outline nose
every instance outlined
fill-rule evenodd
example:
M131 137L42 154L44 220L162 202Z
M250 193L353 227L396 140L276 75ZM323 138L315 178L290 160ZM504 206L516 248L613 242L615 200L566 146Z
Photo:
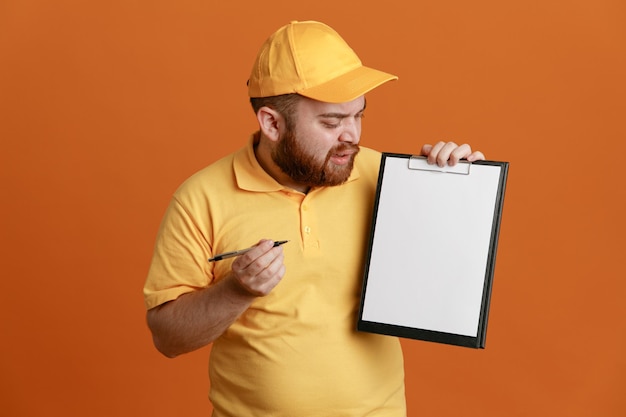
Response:
M361 118L353 118L349 117L342 120L342 130L338 138L340 142L350 143L354 144L358 144L360 140L361 126Z

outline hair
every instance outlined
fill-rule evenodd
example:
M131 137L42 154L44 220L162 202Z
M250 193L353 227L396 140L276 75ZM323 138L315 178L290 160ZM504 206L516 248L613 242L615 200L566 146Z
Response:
M280 113L284 117L288 127L293 127L296 103L303 97L296 93L290 93L281 95L265 97L251 97L250 102L254 112L258 113L259 109L266 106Z

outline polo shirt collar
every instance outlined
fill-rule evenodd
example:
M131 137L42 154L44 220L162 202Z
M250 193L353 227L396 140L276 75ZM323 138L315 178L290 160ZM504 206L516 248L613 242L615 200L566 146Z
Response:
M282 190L286 188L272 177L261 167L256 158L254 151L254 145L258 142L260 133L257 132L251 135L246 146L242 149L234 154L233 167L237 183L240 189L249 191L262 192L270 192ZM359 173L356 163L347 182L353 181L359 178Z

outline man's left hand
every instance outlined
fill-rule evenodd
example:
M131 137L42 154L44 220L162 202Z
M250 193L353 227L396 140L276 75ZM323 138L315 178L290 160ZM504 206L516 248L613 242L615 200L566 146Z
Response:
M481 151L472 151L470 145L466 144L460 145L460 146L453 142L446 142L440 141L434 145L426 144L422 147L421 154L422 156L426 156L429 164L436 164L440 167L444 167L445 165L454 166L462 159L472 162L486 159Z

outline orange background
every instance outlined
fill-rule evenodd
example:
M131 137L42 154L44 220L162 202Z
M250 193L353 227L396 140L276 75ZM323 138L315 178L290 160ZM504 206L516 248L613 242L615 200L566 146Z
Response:
M209 416L207 368L208 348L170 361L156 352L145 324L142 289L158 225L172 191L191 173L244 144L256 124L246 98L245 80L260 44L272 31L293 19L320 19L338 30L368 65L396 73L401 79L369 94L362 143L383 151L417 153L422 143L443 139L470 143L492 159L510 161L510 166L486 348L482 351L404 339L409 416L626 416L626 325L624 159L626 136L626 3L619 0L544 1L524 0L342 2L337 0L252 2L232 1L81 1L5 0L0 3L0 149L1 196L0 408L5 416Z

